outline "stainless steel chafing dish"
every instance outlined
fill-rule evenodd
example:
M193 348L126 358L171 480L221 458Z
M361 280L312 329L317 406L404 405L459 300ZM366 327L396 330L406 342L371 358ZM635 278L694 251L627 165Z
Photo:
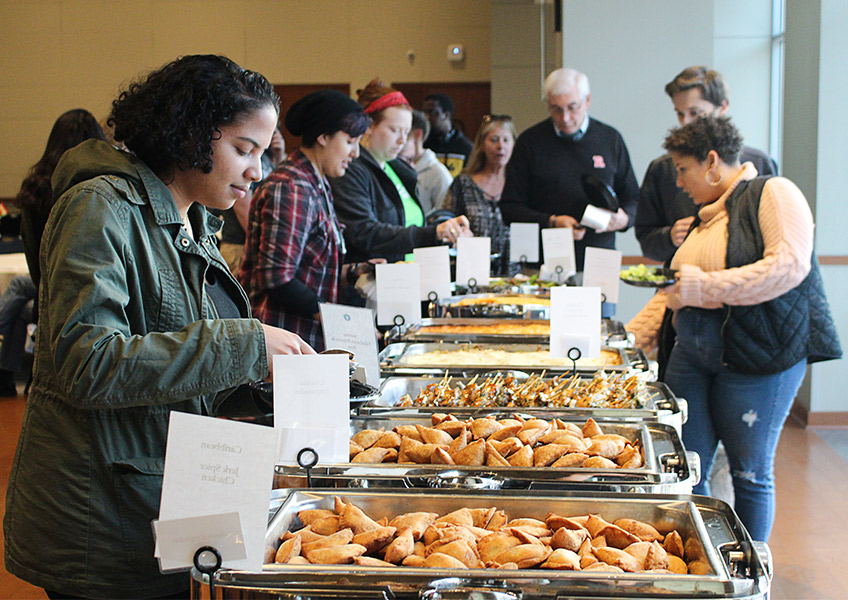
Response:
M543 418L555 417L572 420L593 418L598 421L652 421L672 425L680 434L688 416L688 405L685 400L674 395L665 383L658 382L645 382L644 406L640 408L524 407L512 409ZM422 376L393 376L385 379L381 385L380 392L359 407L359 413L365 415L398 414L406 415L417 414L429 415L435 412L449 413L461 418L483 416L494 411L501 412L508 409L500 407L397 407L400 398L407 394L414 398L428 385L439 382L442 377ZM464 384L471 380L467 377L456 377L451 381L458 384Z
M432 317L459 318L511 318L546 319L550 318L550 289L538 290L534 293L475 293L458 295L440 298L430 305L430 313Z
M490 277L488 283L471 286L461 282L454 282L453 287L456 295L460 295L472 293L527 293L531 294L547 292L553 287L564 285L573 286L577 285L577 276L573 275L566 277L561 281L539 280L538 271L534 273L518 274L512 277Z
M719 500L702 496L678 495L587 494L576 492L531 495L512 491L461 494L448 490L362 491L291 490L267 526L266 545L269 554L275 550L283 533L303 526L296 514L303 509L333 508L333 495L340 495L344 501L351 502L375 519L416 511L433 511L444 514L463 507L476 508L495 506L513 517L544 519L548 512L566 515L600 513L605 519L632 518L676 529L684 539L695 539L711 572L703 575L680 575L645 573L605 573L588 571L460 569L436 569L401 567L368 567L353 565L265 565L261 571L218 570L212 577L219 598L284 598L288 600L308 598L414 598L434 600L440 598L471 598L491 600L621 598L664 599L712 598L765 599L769 592L772 567L769 548L765 543L753 542L731 508ZM192 570L192 598L208 597L209 576Z
M501 364L428 364L411 357L431 353L476 348L487 350L514 352L532 352L549 349L547 344L487 343L426 343L401 342L390 344L379 353L381 376L385 377L393 375L433 375L443 374L447 371L456 376L469 375L514 369L526 372L545 372L556 374L571 372L575 366L570 360L561 365L517 364L508 362ZM601 349L616 353L620 358L620 364L603 366L604 370L618 372L632 368L648 370L649 365L644 353L638 348L628 349L606 346ZM577 373L593 373L602 367L598 364L589 364L578 361L576 367Z
M446 318L428 318L410 326L393 341L422 342L455 341L481 343L499 343L512 342L549 344L549 332L550 321L546 319ZM601 337L603 345L628 347L633 346L622 323L614 320L603 319L601 323ZM433 332L433 328L447 326L470 330L445 333ZM481 328L494 328L513 330L509 332L480 332ZM538 333L539 329L546 329L548 333Z
M685 451L678 433L672 426L656 423L618 423L606 422L602 424L603 432L621 435L638 444L642 452L644 466L634 469L593 469L578 467L505 467L395 463L359 463L319 464L311 469L312 486L321 487L403 487L408 488L431 487L451 487L469 489L572 489L629 492L670 493L689 493L700 479L700 462L696 453ZM414 425L433 426L429 416L351 417L351 435L366 429L383 429L387 432L400 425ZM276 465L274 488L307 487L307 472L297 465ZM509 418L514 412L495 413L498 418Z

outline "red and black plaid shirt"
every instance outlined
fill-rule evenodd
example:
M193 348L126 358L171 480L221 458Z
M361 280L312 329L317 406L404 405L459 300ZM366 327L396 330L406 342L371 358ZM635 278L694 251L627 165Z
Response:
M295 332L319 352L324 346L320 323L313 319L290 313L269 298L265 292L296 279L318 295L319 302L337 302L340 268L343 257L341 229L332 204L332 195L325 177L320 177L306 156L298 150L289 155L258 187L251 202L244 260L238 277L248 294L254 316L264 323Z

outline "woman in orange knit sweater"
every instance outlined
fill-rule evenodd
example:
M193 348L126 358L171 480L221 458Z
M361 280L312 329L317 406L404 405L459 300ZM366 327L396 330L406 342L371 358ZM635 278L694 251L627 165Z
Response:
M683 429L684 445L700 454L704 476L694 493L709 494L708 476L719 439L725 444L733 478L737 512L754 539L767 541L774 518L774 456L780 433L808 363L842 356L813 250L813 217L802 192L790 181L781 177L759 178L752 163L738 164L743 139L728 118L702 118L670 133L664 143L678 172L677 185L685 190L700 208L694 226L670 262L678 272L678 282L657 295L629 325L643 348L653 346L664 309L671 309L677 337L669 358L664 380L674 392L689 401L689 418Z

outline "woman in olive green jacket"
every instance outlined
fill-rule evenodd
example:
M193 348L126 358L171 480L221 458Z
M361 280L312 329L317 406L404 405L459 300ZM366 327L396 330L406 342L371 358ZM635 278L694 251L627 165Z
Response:
M299 337L249 318L248 302L217 249L214 236L221 222L205 208L227 209L260 175L260 158L271 139L278 115L278 99L266 79L217 56L187 56L171 63L132 86L113 103L111 119L117 136L134 154L122 152L101 141L87 141L64 155L52 179L57 200L46 227L40 253L41 283L34 377L10 480L4 524L6 566L9 572L46 589L50 597L180 597L190 586L187 574L159 574L150 522L158 516L169 413L173 410L210 415L217 402L239 385L269 377L269 355L313 352Z

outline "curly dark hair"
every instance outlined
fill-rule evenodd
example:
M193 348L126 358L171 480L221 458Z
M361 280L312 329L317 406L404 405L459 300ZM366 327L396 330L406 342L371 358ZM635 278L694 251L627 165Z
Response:
M114 127L114 138L121 142L159 176L169 180L175 169L186 171L197 168L206 173L213 171L212 141L220 137L220 127L233 124L257 110L271 105L279 115L279 99L270 83L261 74L244 69L226 57L213 55L189 55L181 57L150 73L142 80L133 83L113 101L108 125Z
M671 130L665 140L663 146L666 151L693 157L700 162L705 161L710 151L714 150L727 165L737 165L742 146L742 136L728 117L711 117L701 117L686 125Z
M96 118L86 109L73 109L62 114L56 121L51 129L43 155L31 168L23 181L19 192L14 201L18 207L28 209L46 218L52 208L54 201L51 184L51 177L60 158L65 151L88 139L105 139L102 129Z

